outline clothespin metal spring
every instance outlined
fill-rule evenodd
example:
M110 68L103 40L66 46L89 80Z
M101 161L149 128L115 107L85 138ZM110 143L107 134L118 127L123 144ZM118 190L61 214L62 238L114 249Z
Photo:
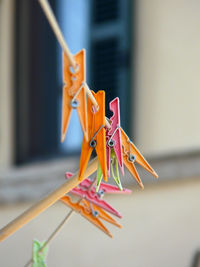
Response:
M90 201L90 206L92 214L94 217L98 217L99 214L97 210L96 212L93 208L93 206L91 202Z
M122 144L123 152L125 155L126 155L129 162L134 163L136 160L136 156L132 154L131 153L131 143L132 143L130 139L128 139L129 145L129 151L126 151L124 146Z
M128 142L129 140L129 151L128 160L133 163L135 162L136 158L132 153L131 155L131 141L129 138Z
M97 144L97 140L96 142L95 138L100 131L101 129L105 127L105 125L101 125L100 127L96 132L89 143L90 147L95 148Z
M109 139L107 143L107 145L111 148L113 148L115 144L115 141L112 139L116 132L120 127L118 124L117 126L113 133Z

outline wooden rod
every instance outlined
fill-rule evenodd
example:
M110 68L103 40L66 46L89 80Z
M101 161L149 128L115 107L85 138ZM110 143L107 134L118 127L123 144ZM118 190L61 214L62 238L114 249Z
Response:
M97 104L96 100L92 94L87 84L88 83L84 83L84 87L86 90L88 96L92 102L96 110L98 111L99 109L98 102ZM111 126L107 118L105 116L105 125L109 130L111 127Z
M97 111L99 110L99 106L97 102L89 88L87 84L87 83L84 82L83 85L86 91L87 95L90 99L92 103Z
M68 58L70 63L74 69L75 71L77 66L77 65L74 58L72 53L70 51L64 38L57 21L55 16L47 0L38 0L43 10L52 29L58 41ZM85 83L84 83L86 91L87 94L97 111L99 109L98 104L92 94L87 84ZM109 123L107 121L106 123L106 127L110 129Z
M59 27L58 23L54 14L48 2L49 1L43 0L38 0L47 18L49 23L59 42L62 48L67 56L72 67L76 70L76 63L73 56L70 51L66 43L62 33Z
M15 232L38 215L49 207L75 187L81 182L78 178L79 176L78 170L75 174L62 185L55 190L43 199L41 200L23 213L4 227L0 230L0 242L4 240ZM97 170L98 161L97 157L91 161L88 165L86 170L83 176L84 179L91 175L92 174Z

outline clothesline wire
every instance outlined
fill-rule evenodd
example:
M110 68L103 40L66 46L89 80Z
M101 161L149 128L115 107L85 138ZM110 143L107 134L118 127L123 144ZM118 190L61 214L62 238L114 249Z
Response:
M61 222L52 233L44 243L39 250L38 253L42 253L42 252L45 248L56 236L71 217L75 211L72 209L71 209L64 219ZM94 185L96 181L96 178L95 178L90 185L87 190L88 191L90 191ZM32 262L33 264L33 258L31 258L25 265L24 267L28 267ZM79 198L78 203L80 203L81 202L83 198L81 198L83 197Z

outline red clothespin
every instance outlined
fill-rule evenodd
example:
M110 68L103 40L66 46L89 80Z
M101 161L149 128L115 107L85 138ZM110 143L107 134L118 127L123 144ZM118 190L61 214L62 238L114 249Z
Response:
M97 192L93 190L88 190L88 188L85 189L79 186L74 188L69 192L71 193L85 199L94 204L102 208L112 214L120 218L122 217L122 215L110 205L104 200L102 198L102 194L95 193ZM70 177L71 175L72 174L67 174L67 177Z
M156 178L158 178L158 176L157 174L145 159L136 147L130 140L129 138L123 130L121 127L122 148L123 150L123 160L125 165L129 171L132 175L137 181L141 187L142 188L144 188L143 184L138 173L134 164L137 163L140 165L149 172Z
M76 203L73 203L70 198L69 196L65 196L61 198L61 201L69 207L78 213L79 213L85 218L109 236L112 237L112 235L109 231L104 225L101 221L100 219L104 220L120 228L123 227L104 211L104 210L97 206L91 203L84 199Z
M64 85L63 89L62 112L62 135L61 140L64 141L67 130L69 123L72 111L72 109L76 109L78 113L80 121L81 126L86 140L88 140L87 114L87 96L85 86L84 87L86 77L85 72L86 67L85 66L85 49L81 49L74 57L77 64L77 68L78 69L74 70L70 67L70 63L68 57L63 53L63 75Z
M121 134L120 127L120 112L119 99L117 96L116 98L112 100L109 104L109 107L112 112L113 112L113 116L109 119L111 126L110 131L109 128L106 132L106 136L107 144L106 148L107 160L107 167L108 175L110 178L110 174L111 154L111 149L113 149L115 153L117 160L118 163L122 173L124 175L123 157L122 152Z
M99 106L99 110L97 111L96 111L91 102L88 102L87 110L88 128L88 142L85 137L85 135L83 138L81 154L80 162L79 175L79 179L81 180L86 168L93 149L94 148L95 148L97 155L102 171L104 179L107 181L107 177L106 156L106 145L105 128L104 130L105 124L105 92L103 91L98 91L96 94L92 91L91 91Z

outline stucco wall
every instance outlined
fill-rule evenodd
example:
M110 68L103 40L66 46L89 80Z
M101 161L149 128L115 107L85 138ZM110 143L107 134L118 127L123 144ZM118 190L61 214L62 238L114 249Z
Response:
M134 75L136 75L134 104L135 120L133 132L136 138L136 142L143 152L149 155L156 155L176 152L200 150L200 44L200 2L195 0L190 1L182 0L170 0L166 1L156 0L137 0L136 19L137 23L136 28L136 69Z
M102 221L115 237L112 240L78 214L74 214L61 231L50 244L47 262L48 267L62 266L85 267L119 267L123 266L130 267L186 267L191 266L193 256L200 246L199 235L200 216L199 209L200 196L199 192L200 188L200 180L189 179L183 182L163 184L155 187L149 186L142 192L134 187L132 195L122 196L106 196L105 200L115 207L124 216L121 220L115 218L124 228L119 229L107 223L103 219ZM56 203L3 242L0 247L0 266L5 267L19 267L24 266L31 256L31 245L34 238L44 241L53 231L69 212L69 209L61 203ZM25 204L16 204L8 206L0 206L0 228L20 214L29 207L31 203Z
M8 166L12 163L13 159L13 134L14 130L13 109L13 77L13 65L14 61L13 52L13 47L14 29L13 25L14 15L14 0L1 0L0 3L0 168Z

